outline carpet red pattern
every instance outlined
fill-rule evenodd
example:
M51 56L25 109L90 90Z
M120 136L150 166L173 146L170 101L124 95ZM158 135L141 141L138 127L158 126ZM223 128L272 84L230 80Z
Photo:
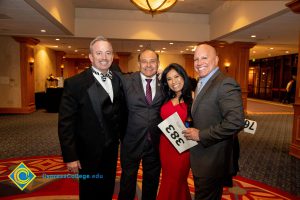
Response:
M76 178L66 178L62 179L52 178L44 178L48 175L61 174L59 175L68 174L68 172L62 160L61 156L48 156L46 157L39 157L21 158L1 160L0 163L0 199L6 200L11 199L42 199L46 200L53 199L78 199L78 182ZM231 188L225 188L222 197L223 200L271 200L290 200L299 199L298 197L294 197L289 194L261 183L238 176L234 178L234 186ZM22 162L36 175L36 178L22 191L8 178L9 174ZM115 194L113 199L117 199L121 170L119 160L118 162L116 184ZM141 193L142 173L141 166L138 173L137 193L136 200L138 200ZM192 174L189 174L188 181L192 197L194 196L194 190Z

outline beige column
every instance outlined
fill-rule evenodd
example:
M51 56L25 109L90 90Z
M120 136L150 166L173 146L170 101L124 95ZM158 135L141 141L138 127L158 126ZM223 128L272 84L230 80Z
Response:
M294 108L294 118L293 122L292 141L289 151L289 154L298 158L300 158L300 52L298 52L298 63L297 68L296 87L295 102L293 106ZM287 8L288 6L295 14L300 14L300 0L293 0L286 4ZM299 38L298 42L299 44L299 48L297 49L300 49L300 31L299 34Z
M296 87L295 102L293 106L294 108L294 118L293 123L292 140L289 151L289 154L298 158L300 158L300 58L300 52L298 52L298 63L297 68ZM300 48L300 32L299 35L299 42L298 40L299 46L299 50Z
M197 75L195 74L194 67L194 61L193 56L194 58L193 54L183 54L183 56L185 60L185 69L188 75L189 76L193 78L197 78Z
M35 91L34 70L34 46L38 44L39 40L32 38L18 37L14 37L15 40L20 43L20 63L21 85L21 107L22 108L18 109L18 113L30 113L35 111Z

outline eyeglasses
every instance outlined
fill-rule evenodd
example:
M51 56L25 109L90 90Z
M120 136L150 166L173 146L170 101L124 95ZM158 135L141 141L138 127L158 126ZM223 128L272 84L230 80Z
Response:
M144 65L148 64L153 65L157 64L157 60L148 60L150 61L144 60L140 60L140 62L139 60L140 64Z

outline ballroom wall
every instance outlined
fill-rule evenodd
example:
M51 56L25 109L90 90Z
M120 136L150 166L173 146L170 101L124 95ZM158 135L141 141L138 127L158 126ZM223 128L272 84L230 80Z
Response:
M20 82L21 84L20 76L21 78L20 71L20 48L19 43L10 37L4 36L0 36L0 88L1 94L0 103L0 107L12 107L12 108L21 106L21 89Z
M184 57L180 54L159 54L160 60L160 64L159 69L162 70L168 65L171 63L177 63L185 67L185 62ZM134 54L131 54L129 58L128 65L128 72L132 72L139 71L138 60L138 53Z

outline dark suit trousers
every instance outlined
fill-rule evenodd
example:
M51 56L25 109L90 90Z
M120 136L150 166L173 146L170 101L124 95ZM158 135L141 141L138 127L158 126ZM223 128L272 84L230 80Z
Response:
M114 192L115 181L118 152L118 144L113 144L108 147L104 149L102 156L101 161L97 160L85 162L83 160L81 164L82 168L79 172L79 175L89 175L90 177L94 175L99 175L95 178L83 179L79 179L79 196L81 200L99 199L104 200L111 200Z
M133 200L135 196L136 192L136 184L138 171L141 159L142 161L143 172L142 191L142 200L155 200L156 198L159 182L160 172L161 168L159 155L157 151L155 151L153 146L151 142L147 141L144 147L143 153L142 153L141 157L133 159L126 155L121 154L121 162L122 172L120 186L119 200Z
M222 199L223 185L223 179L221 178L206 178L208 177L203 178L195 177L194 175L195 194L195 200L220 200Z

